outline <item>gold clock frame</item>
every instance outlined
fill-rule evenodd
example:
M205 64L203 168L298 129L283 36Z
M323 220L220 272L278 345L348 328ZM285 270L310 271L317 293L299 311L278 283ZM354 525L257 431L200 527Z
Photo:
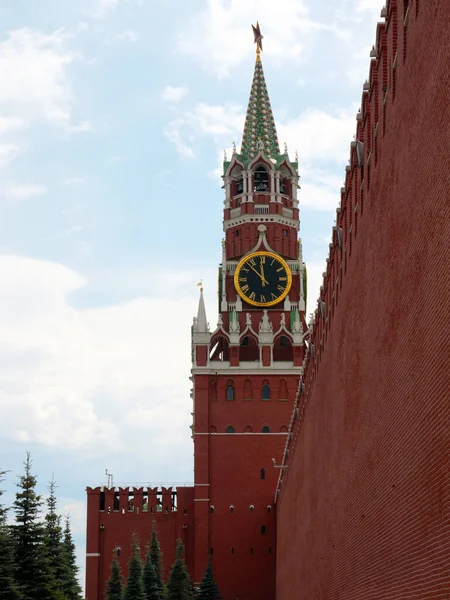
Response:
M269 307L279 303L279 302L283 301L290 291L292 284L292 273L286 261L277 254L267 251L257 251L246 255L240 260L235 270L234 277L234 282L235 288L240 297L247 303L253 306L264 307ZM257 256L264 256L276 259L278 262L282 264L286 271L287 275L287 283L285 291L275 300L267 302L259 302L249 299L242 291L238 280L241 268L248 260Z

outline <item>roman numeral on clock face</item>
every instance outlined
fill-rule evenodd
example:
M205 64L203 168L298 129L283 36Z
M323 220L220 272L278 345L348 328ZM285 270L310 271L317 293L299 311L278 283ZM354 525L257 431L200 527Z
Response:
M247 277L239 277L238 280L240 282L246 283L247 281Z
M255 300L256 296L255 292L253 292L249 295L249 299L251 300Z
M283 282L287 281L287 277L279 277L279 281L285 281Z
M245 285L241 287L242 292L245 293L249 290L249 286L247 285Z
M277 288L280 292L284 292L285 288L279 285L278 284Z
M266 300L266 297L263 295L261 295L260 298L260 302L264 302L265 304Z

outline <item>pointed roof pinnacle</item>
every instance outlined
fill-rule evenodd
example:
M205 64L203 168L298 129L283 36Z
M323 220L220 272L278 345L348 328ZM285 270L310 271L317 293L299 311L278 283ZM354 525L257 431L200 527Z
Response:
M208 325L206 315L206 311L203 293L203 285L202 280L198 285L200 288L200 295L198 309L196 324L196 331L200 333L201 332L208 332Z
M261 151L269 157L274 158L280 154L277 132L267 89L260 55L262 48L262 41L263 37L260 30L259 23L255 27L252 25L256 46L256 61L246 118L243 135L241 150L241 154L245 157L251 159Z

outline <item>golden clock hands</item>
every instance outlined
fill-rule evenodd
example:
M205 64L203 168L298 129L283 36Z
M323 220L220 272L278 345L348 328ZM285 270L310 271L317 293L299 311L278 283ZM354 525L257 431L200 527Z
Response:
M265 280L264 267L262 263L260 263L261 275L264 287L265 283L268 283L266 279Z
M262 281L264 286L267 284L268 284L268 282L263 275L258 272L251 264L247 263L250 268L259 276Z

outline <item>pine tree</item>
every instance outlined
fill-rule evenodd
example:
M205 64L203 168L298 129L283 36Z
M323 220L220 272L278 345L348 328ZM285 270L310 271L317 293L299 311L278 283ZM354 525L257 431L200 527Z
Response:
M62 572L62 589L67 600L82 600L82 591L78 579L78 573L79 569L76 562L75 545L73 541L69 518L67 515L65 523L62 546L63 574Z
M15 513L16 522L12 529L14 542L16 571L16 582L20 591L26 600L59 600L55 592L56 584L47 560L44 543L44 526L39 520L42 503L41 498L36 493L37 477L31 474L32 462L28 452L24 465L26 473L20 477L17 485L21 491L17 492L13 505Z
M218 600L221 598L219 588L214 579L211 561L208 562L205 574L200 584L199 591L198 600Z
M150 556L151 562L154 567L156 575L156 584L158 588L161 599L165 597L164 573L163 568L162 554L155 526L153 526L151 539L150 544Z
M125 592L123 596L124 600L146 600L143 584L142 562L141 562L139 541L136 534L133 534L132 551L128 566L128 577Z
M111 571L110 576L107 583L106 596L106 600L123 600L123 585L119 562L115 553L113 560L111 564Z
M164 600L164 597L160 588L159 584L156 570L151 558L150 548L147 546L146 558L143 570L143 578L144 592L146 596L146 600Z
M177 545L175 562L173 564L169 578L167 589L167 600L194 600L194 592L193 587L184 559L184 547L182 541L178 540Z
M7 509L0 503L0 600L20 600L21 597L17 589L14 578L15 570L14 559L12 545L13 541L10 531L7 525ZM0 471L0 483L3 482L6 471ZM0 488L0 502L4 492Z
M47 513L45 517L44 542L46 557L54 583L54 591L60 600L66 600L64 585L67 574L67 568L65 558L65 549L63 543L63 534L61 524L61 516L57 514L57 501L55 491L56 485L53 479L49 484L49 496L47 500Z

